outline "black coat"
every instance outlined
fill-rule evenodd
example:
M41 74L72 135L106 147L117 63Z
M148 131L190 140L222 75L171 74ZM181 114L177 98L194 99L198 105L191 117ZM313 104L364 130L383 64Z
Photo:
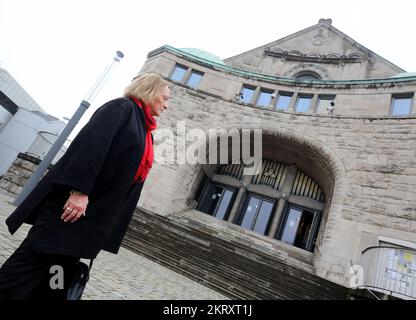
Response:
M26 241L36 250L42 252L70 255L83 258L95 258L101 249L117 253L140 196L143 183L132 183L143 154L145 143L145 120L143 111L129 98L118 98L107 103L98 109L76 137L64 155L20 205L6 220L9 230L12 234L24 223L33 224ZM89 203L85 215L74 223L61 221L64 205L72 189L77 190L89 195Z

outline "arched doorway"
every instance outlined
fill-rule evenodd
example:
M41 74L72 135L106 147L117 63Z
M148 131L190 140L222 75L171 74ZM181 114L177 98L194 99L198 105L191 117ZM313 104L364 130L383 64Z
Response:
M269 236L288 244L309 251L313 251L320 224L322 214L325 204L325 194L316 182L294 165L290 165L274 160L267 160L263 159L259 173L252 176L243 176L244 164L231 164L218 166L211 178L205 178L203 189L199 196L197 210L263 235Z
M214 165L201 166L201 174L204 178L195 194L196 206L197 210L253 231L307 251L312 252L317 244L323 243L325 237L330 236L331 231L326 232L330 208L332 218L339 216L341 208L338 204L343 201L339 197L345 188L343 173L339 159L324 146L319 143L308 139L299 134L271 131L264 128L262 143L263 156L262 167L259 174L255 176L244 176L242 164Z

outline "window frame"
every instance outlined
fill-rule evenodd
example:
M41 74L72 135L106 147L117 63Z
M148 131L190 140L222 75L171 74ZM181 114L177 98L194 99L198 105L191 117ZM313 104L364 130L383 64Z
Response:
M213 217L225 221L227 221L235 201L236 196L238 189L234 187L221 183L215 182L208 178L206 182L196 208L196 210ZM212 197L212 190L217 187L224 188L221 197L222 198L225 190L231 191L232 195L226 212L224 215L224 219L221 219L215 216L217 212L221 201L218 201L216 205L213 213L206 212L205 208L207 207L208 197Z
M273 106L273 96L275 92L275 90L261 87L258 94L256 98L256 101L255 105L260 108L266 108L269 106ZM258 104L262 93L265 93L270 94L270 102L266 105L260 105Z
M412 92L407 92L409 93L392 94L391 97L390 116L399 117L404 117L409 116L411 115L413 111L414 97L414 93ZM398 99L410 99L409 113L405 114L395 114L393 113L395 102Z
M332 95L328 94L329 95L323 94L318 94L317 99L316 105L314 109L314 113L319 114L324 114L322 113L318 113L319 105L321 100L330 100L334 102L335 102L336 95Z
M322 219L322 211L308 208L309 207L302 206L288 202L287 201L276 233L273 238L281 242L282 242L281 238L282 238L290 211L291 207L298 210L306 210L313 213L313 219L311 225L311 229L307 241L305 248L298 247L293 244L286 244L297 248L303 250L310 252L314 250L320 227Z
M171 72L169 76L169 79L176 82L181 83L183 83L184 80L189 69L190 68L186 66L178 63L176 63ZM172 77L175 72L177 68L180 68L185 70L185 72L182 77L181 80L176 80L172 78Z
M288 111L292 102L292 101L294 94L293 92L279 91L278 91L274 105L274 110L283 111ZM283 96L290 97L289 102L289 103L286 109L279 109L277 105L281 96Z
M240 91L240 99L239 101L244 104L253 104L253 101L255 97L255 94L257 87L255 86L244 84L243 84ZM245 102L241 96L245 97L243 95L244 88L245 89L249 89L253 91L252 97L250 102Z
M197 89L201 82L203 77L206 74L203 72L195 69L191 69L189 75L184 83L189 87L193 89ZM195 86L191 86L190 87L189 82L191 79L193 74L197 74L201 76L201 77L197 85Z
M238 213L234 219L233 223L245 229L256 233L262 235L266 236L270 230L278 200L257 193L251 192L246 192L239 208ZM254 230L256 224L260 209L262 205L263 201L273 202L272 208L270 216L266 226L264 234L262 234ZM249 229L242 227L241 225L244 219L244 213L246 212L251 196L260 200L260 204L256 211L254 220L251 224L251 228Z
M301 113L306 113L310 112L312 105L312 103L314 95L312 94L298 94L294 108L294 112ZM299 100L302 98L308 98L310 99L310 103L307 111L303 112L304 111L300 111L296 110L298 109Z

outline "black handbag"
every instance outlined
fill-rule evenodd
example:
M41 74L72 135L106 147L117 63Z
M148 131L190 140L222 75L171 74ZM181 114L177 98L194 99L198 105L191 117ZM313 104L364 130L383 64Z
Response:
M76 261L76 270L75 275L70 284L66 293L66 300L81 300L82 295L86 285L89 279L89 275L93 262L91 258L89 266L81 261Z

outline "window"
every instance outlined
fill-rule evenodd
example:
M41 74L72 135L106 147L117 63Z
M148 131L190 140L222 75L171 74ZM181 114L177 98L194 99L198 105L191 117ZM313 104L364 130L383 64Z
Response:
M411 113L413 98L413 94L408 94L406 95L401 95L393 96L392 99L392 105L391 114L394 115L410 115Z
M311 105L312 96L299 96L297 101L296 108L296 112L302 112L304 113L309 111L310 103Z
M279 234L278 239L283 242L308 251L313 251L315 241L319 224L320 216L319 212L314 211L289 204L283 219L283 223Z
M255 88L247 86L243 86L242 90L241 91L241 102L246 103L251 103L252 101L253 96L255 89Z
M185 74L188 68L184 66L179 65L175 65L175 67L170 77L170 79L174 81L180 82L182 81Z
M186 84L187 85L192 88L197 88L204 74L204 73L194 70L192 70L191 74Z
M281 110L285 110L285 112L289 108L292 96L292 93L285 93L281 92L283 93L279 93L276 103L276 109Z
M272 90L262 89L261 89L257 102L257 106L262 107L264 107L270 105L272 98L273 92Z
M318 99L318 107L317 105L316 113L321 114L328 114L329 110L326 108L330 108L331 106L331 101L332 103L335 98L334 96L319 96Z
M308 80L319 80L322 78L319 75L314 72L310 71L305 71L307 72L301 72L295 75L296 80L297 79Z
M246 229L254 231L261 234L266 234L270 219L272 215L274 206L274 201L255 195L249 195L246 200L245 204L237 222L240 226Z
M235 189L230 187L226 187L222 185L214 183L208 183L205 188L204 193L200 202L197 208L197 210L201 211L208 214L220 219L225 220L228 218L229 211L230 211Z

